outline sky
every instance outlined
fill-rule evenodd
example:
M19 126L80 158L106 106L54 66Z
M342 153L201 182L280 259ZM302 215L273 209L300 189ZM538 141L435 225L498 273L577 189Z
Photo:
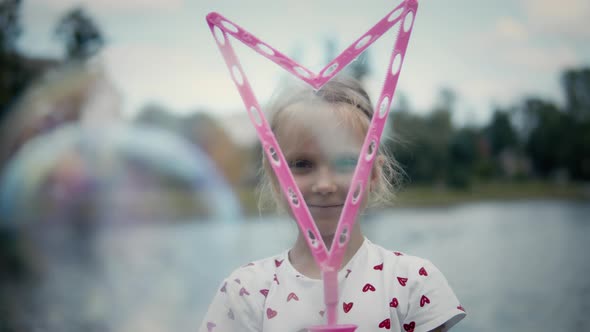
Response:
M205 20L207 13L216 11L312 70L317 70L326 64L324 44L327 38L335 39L340 52L397 5L398 1L372 0L355 1L321 0L252 0L248 1L212 0L24 0L22 11L23 34L19 45L23 51L36 56L62 56L63 47L53 36L54 27L61 16L71 8L81 5L99 26L106 40L106 45L98 56L112 82L120 92L125 115L132 116L147 104L158 104L181 115L203 109L220 116L245 111ZM484 123L489 117L494 106L512 106L524 96L537 95L561 102L560 73L565 67L590 66L590 0L497 0L493 1L449 0L445 1L421 0L397 90L405 95L416 112L427 112L436 101L441 88L448 87L457 93L457 108L454 120L463 123ZM258 98L262 103L270 97L277 84L277 75L285 75L277 66L257 56L234 40L233 45ZM373 73L368 80L371 91L379 91L392 44L384 36L383 41L368 49Z

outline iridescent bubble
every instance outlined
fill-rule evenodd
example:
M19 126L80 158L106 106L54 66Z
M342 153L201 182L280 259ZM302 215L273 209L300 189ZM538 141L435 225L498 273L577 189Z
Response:
M0 181L0 279L1 283L0 306L11 313L5 323L16 330L70 331L113 331L185 329L188 323L191 299L198 295L186 289L200 276L197 262L201 254L190 246L199 240L199 225L208 222L237 222L240 216L240 207L234 194L209 158L196 147L171 132L154 128L117 125L90 128L75 124L63 127L29 141L5 168Z

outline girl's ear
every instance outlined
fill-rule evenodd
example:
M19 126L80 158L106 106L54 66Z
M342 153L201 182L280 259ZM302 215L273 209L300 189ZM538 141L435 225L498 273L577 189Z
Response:
M375 190L379 184L380 180L382 176L383 168L385 161L385 157L382 155L377 155L373 165L373 169L371 173L369 181L370 185L370 190L371 192Z

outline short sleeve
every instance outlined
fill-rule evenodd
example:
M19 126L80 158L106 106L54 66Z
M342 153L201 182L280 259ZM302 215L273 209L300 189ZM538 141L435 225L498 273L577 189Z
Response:
M444 330L445 332L467 315L443 274L433 264L427 260L420 260L410 268L409 274L413 276L412 280L415 280L410 291L409 298L409 305L407 314L403 324L404 331L424 332L432 330L444 324Z
M213 300L202 322L199 332L260 332L262 329L262 321L263 303L255 290L259 288L259 281L250 273L238 270L232 274L229 278L223 281L215 295Z

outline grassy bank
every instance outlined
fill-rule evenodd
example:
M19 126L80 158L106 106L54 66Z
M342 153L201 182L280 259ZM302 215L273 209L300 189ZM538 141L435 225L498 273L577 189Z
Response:
M499 182L479 183L472 185L469 189L459 190L446 187L428 186L407 185L399 192L394 207L414 207L445 206L478 201L507 201L520 200L543 199L585 200L590 202L590 185L584 185L576 183L564 184L557 184L546 182ZM237 192L245 213L249 215L258 215L257 202L257 197L252 188L240 188Z
M590 202L590 186L576 183L564 184L558 184L547 182L528 181L530 182L498 182L478 183L471 186L470 188L462 190L444 187L426 186L408 186L402 189L399 193L395 205L399 207L428 206L438 206L451 205L469 202L486 201L505 201L539 199L586 200Z

